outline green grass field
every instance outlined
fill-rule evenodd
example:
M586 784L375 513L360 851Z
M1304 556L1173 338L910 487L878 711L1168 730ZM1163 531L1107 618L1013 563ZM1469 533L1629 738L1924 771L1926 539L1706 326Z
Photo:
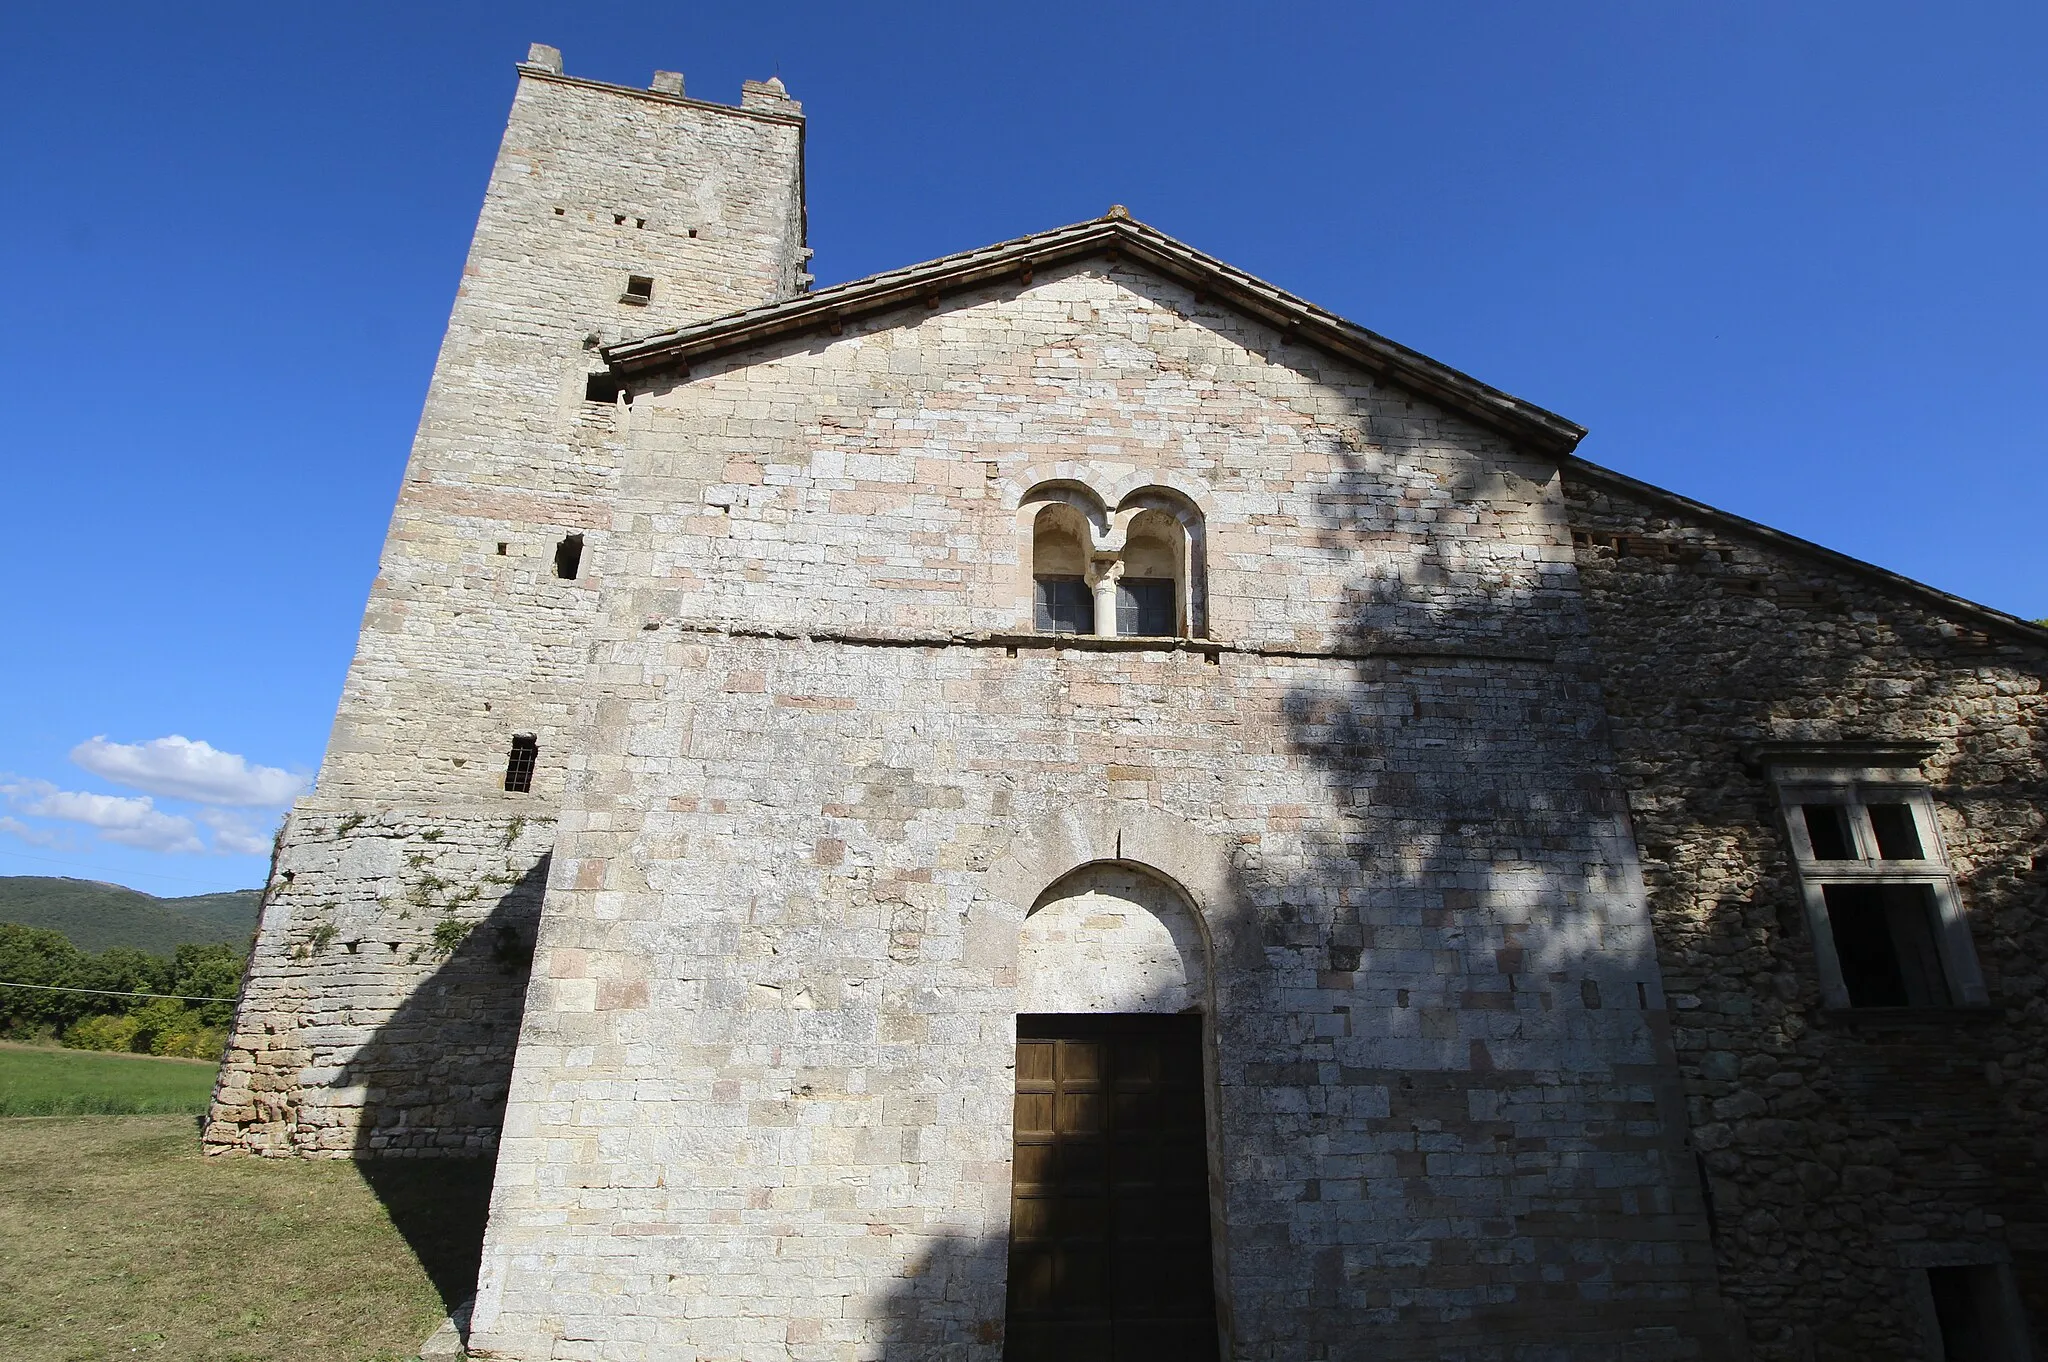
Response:
M399 1159L361 1167L344 1162L202 1157L194 1116L0 1119L0 1357L12 1362L115 1362L157 1358L191 1362L400 1362L413 1357L445 1313L435 1279L451 1292L465 1294L473 1280L489 1164Z
M174 1113L196 1114L206 1109L217 1066L206 1062L0 1043L0 1117Z

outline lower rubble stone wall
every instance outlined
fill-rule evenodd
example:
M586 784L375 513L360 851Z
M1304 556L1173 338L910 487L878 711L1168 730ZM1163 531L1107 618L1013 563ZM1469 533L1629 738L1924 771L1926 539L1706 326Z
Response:
M308 799L295 808L283 831L228 1049L204 1132L206 1152L337 1157L482 1154L496 1149L554 834L553 820L455 809L372 810L328 807Z

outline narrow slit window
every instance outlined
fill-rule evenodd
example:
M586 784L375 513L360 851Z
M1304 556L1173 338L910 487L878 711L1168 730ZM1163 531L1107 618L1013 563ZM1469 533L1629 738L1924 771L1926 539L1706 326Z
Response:
M1834 804L1805 804L1802 809L1815 859L1823 861L1845 861L1859 859L1848 819L1848 811L1845 806Z
M536 735L515 735L512 740L504 780L505 791L520 793L530 792L537 763L538 746Z
M565 536L558 544L555 553L555 575L564 580L574 580L578 577L584 544L583 535L579 533Z
M1951 999L1938 949L1933 899L1923 885L1828 885L1823 890L1830 930L1851 1007L1947 1007Z
M654 279L648 276L630 275L625 290L621 297L622 302L643 305L651 301L654 288Z
M1175 583L1172 579L1124 577L1117 582L1117 632L1119 636L1167 637L1176 634Z
M1035 579L1035 626L1039 631L1060 634L1092 634L1094 630L1094 597L1083 578L1078 576L1040 576Z

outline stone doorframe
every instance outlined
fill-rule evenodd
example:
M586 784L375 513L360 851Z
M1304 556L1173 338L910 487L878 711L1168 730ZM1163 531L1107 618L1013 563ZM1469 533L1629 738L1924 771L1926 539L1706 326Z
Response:
M1080 868L1101 863L1126 865L1153 875L1180 893L1207 942L1209 966L1202 1012L1210 1191L1211 1252L1222 1356L1233 1356L1228 1186L1224 1177L1223 1095L1220 1083L1220 1021L1233 1014L1233 999L1251 994L1263 958L1227 841L1187 820L1135 801L1099 799L1069 802L1048 815L1017 817L1018 832L1007 850L990 865L983 882L983 894L1002 903L1019 929L1046 890Z

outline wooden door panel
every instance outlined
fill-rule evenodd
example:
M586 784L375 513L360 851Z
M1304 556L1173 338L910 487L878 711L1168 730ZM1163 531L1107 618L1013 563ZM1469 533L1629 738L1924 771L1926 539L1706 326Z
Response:
M1008 1362L1173 1359L1201 1362L1216 1357L1199 1019L1191 1016L1020 1017L1010 1258Z

